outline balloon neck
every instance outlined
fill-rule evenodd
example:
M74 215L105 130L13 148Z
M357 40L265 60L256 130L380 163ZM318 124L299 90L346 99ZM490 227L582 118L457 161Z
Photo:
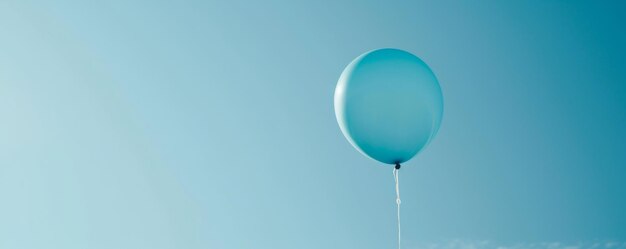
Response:
M396 162L395 165L395 169L398 170L402 167L401 166L400 163Z

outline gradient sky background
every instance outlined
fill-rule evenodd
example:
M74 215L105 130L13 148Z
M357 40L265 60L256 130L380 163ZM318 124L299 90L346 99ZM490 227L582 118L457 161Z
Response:
M226 249L335 248L396 248L395 208L392 169L360 155L342 136L333 111L333 92L340 73L353 58L374 48L395 47L413 52L429 64L440 80L445 100L444 120L438 135L427 149L403 167L400 173L403 212L403 247L414 248L424 245L461 248L459 244L557 248L552 246L613 242L626 248L626 209L626 5L617 1L432 1L128 1L51 1L1 0L0 5L0 248L222 248Z

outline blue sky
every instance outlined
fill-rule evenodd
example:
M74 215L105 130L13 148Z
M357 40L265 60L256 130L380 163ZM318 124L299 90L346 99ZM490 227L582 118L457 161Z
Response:
M626 59L625 5L619 2L573 1L309 1L49 1L0 1L0 248L395 248L395 199L391 169L359 154L342 136L333 113L333 90L343 68L359 54L380 47L398 47L420 56L438 76L443 91L445 111L441 130L428 148L401 168L403 248L621 248L626 247L626 130Z

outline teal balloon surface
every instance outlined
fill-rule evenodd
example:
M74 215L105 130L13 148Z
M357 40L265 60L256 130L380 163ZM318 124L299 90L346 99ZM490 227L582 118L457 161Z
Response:
M345 68L339 79L335 92L334 101L335 113L342 132L354 147L364 154L378 161L389 164L402 163L408 161L418 153L433 139L439 128L443 113L443 99L441 89L433 72L423 61L411 53L402 50L386 48L368 52L356 58Z

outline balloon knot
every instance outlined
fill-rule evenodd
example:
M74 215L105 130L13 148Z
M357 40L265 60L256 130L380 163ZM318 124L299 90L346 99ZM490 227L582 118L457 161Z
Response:
M399 170L401 167L400 163L397 163L396 161L395 168L395 169Z

